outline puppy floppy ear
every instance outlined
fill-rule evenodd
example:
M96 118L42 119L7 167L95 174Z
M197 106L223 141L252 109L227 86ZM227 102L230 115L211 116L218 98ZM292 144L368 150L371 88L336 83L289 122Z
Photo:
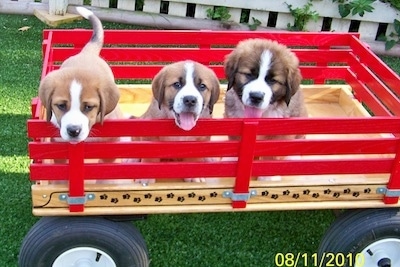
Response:
M298 67L298 62L296 59L296 64L294 64L288 68L288 74L286 84L286 90L285 101L288 106L291 98L299 89L302 78L300 71Z
M161 110L161 106L164 100L165 85L164 84L164 70L159 71L152 81L152 90L154 98L157 100L159 109Z
M46 120L50 122L52 115L52 96L54 92L55 85L54 82L54 78L53 78L49 76L54 76L49 74L41 81L38 92L40 101L45 108L46 110Z
M214 105L218 101L220 93L220 86L218 78L215 76L213 76L212 79L211 98L210 96L209 106L208 104L209 108L210 114L212 114Z
M228 90L230 90L234 84L235 80L235 75L237 71L238 66L238 62L239 60L237 55L234 51L225 57L224 66L225 75L228 81L227 91Z
M117 105L120 97L120 93L118 88L116 84L112 81L111 81L99 87L98 92L100 100L100 107L99 111L100 119L100 123L103 123L105 115L106 115L113 111Z

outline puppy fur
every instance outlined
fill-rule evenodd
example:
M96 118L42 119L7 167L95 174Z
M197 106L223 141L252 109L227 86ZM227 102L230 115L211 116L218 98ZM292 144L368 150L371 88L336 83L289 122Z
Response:
M104 119L122 118L122 114L117 105L119 98L119 91L115 83L113 74L109 66L99 55L103 45L104 35L102 24L100 20L90 11L82 7L78 7L77 10L81 15L90 20L93 27L93 34L90 41L86 44L79 54L71 57L64 61L59 69L51 72L42 80L39 89L39 96L42 103L45 106L47 114L46 119L51 122L60 129L60 134L63 140L73 143L84 141L89 135L91 127L98 122L102 123Z
M250 39L240 42L234 50L230 54L226 56L224 66L226 76L228 80L228 86L225 101L225 109L224 116L228 118L259 118L263 117L276 118L301 117L307 117L307 113L301 91L299 90L302 77L299 68L299 60L287 47L276 42L264 39ZM282 139L305 138L302 134L298 136L261 136L260 139ZM258 177L259 180L268 180L275 179L274 177ZM290 156L290 158L298 158L298 156Z
M195 127L196 123L199 118L211 118L214 104L218 101L220 92L220 87L218 79L213 71L200 63L188 60L178 62L165 66L155 77L152 82L153 99L147 110L141 117L143 119L174 119L176 125L183 130L188 131ZM150 140L177 140L182 141L199 140L199 137L167 137L161 138L155 137ZM155 179L139 179L135 181L144 184L155 182ZM185 179L185 181L204 182L205 178L194 178L192 179ZM142 162L156 161L160 161L160 159L142 159ZM182 161L182 159L166 159L169 161ZM196 159L194 160L203 161L212 159ZM207 138L200 137L201 141Z
M290 117L302 117L307 116L302 94L299 90L300 84L302 78L299 68L299 62L297 57L286 47L276 42L263 39L249 39L239 43L234 51L229 54L226 58L224 67L226 76L228 80L228 86L225 103L225 117L275 117L279 118Z

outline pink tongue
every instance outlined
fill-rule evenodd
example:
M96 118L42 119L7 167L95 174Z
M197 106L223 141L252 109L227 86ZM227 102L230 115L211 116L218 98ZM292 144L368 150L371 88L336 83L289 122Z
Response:
M180 127L184 130L188 131L192 129L196 124L193 113L187 112L182 112L184 113L180 113Z
M261 118L263 111L264 110L252 107L245 107L244 114L246 118Z

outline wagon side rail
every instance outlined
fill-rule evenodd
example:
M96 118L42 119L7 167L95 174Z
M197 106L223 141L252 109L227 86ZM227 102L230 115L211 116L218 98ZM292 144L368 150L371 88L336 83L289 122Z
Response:
M299 183L294 186L300 187L308 181L302 181L302 176L345 175L362 175L387 174L388 178L385 182L365 179L365 190L373 188L373 194L378 194L378 202L395 205L398 200L399 167L398 156L400 122L398 118L377 118L315 119L269 119L255 120L225 119L201 120L193 131L183 132L168 120L151 121L137 120L105 121L104 125L96 125L93 131L97 137L120 136L140 137L159 136L211 136L217 140L184 142L172 141L155 142L149 141L100 142L83 142L76 145L60 142L42 141L57 136L57 130L49 123L39 120L28 120L28 136L36 141L29 142L29 154L32 161L30 168L30 179L35 182L52 181L68 181L68 190L67 194L70 211L83 212L85 204L78 200L87 199L88 193L85 189L85 180L109 180L155 178L159 180L201 177L227 179L234 177L234 182L225 194L231 194L230 204L233 209L246 208L252 193L261 198L263 193L252 191L255 183L260 191L264 192L271 188L271 183L253 182L253 177L266 176L298 176ZM184 158L189 160L182 162L136 162L110 163L86 162L97 158ZM294 134L320 135L339 136L320 139L274 140L258 140L258 135L292 135ZM203 161L192 161L193 158L212 158L217 160ZM227 140L226 136L242 136L239 140ZM49 160L67 160L68 163L49 163ZM355 183L350 180L340 186ZM353 137L361 133L363 137ZM393 183L388 187L389 179Z

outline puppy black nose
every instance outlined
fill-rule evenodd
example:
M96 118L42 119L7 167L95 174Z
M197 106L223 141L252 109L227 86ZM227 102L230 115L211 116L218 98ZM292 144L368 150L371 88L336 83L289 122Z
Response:
M186 96L183 98L183 102L186 106L191 107L197 104L197 98L193 96Z
M258 104L262 102L264 98L264 96L265 94L261 92L250 92L249 95L250 99L253 104Z
M67 127L67 132L70 137L77 137L80 133L82 129L80 126L74 125L72 125Z

